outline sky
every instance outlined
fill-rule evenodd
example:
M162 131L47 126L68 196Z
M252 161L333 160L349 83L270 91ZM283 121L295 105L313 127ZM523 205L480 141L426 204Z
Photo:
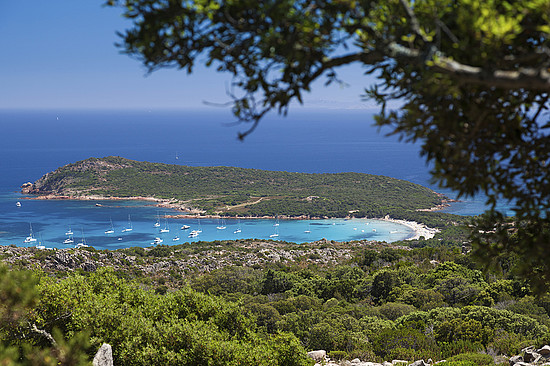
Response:
M121 53L114 43L121 41L116 32L129 28L130 22L121 16L121 10L104 7L102 0L30 0L20 1L0 0L0 99L0 109L196 109L215 108L204 103L224 103L231 101L226 92L231 79L229 74L220 73L201 65L190 76L185 72L172 69L157 71L149 75L139 61ZM340 70L339 75L348 85L344 87L336 85L325 87L322 80L315 84L311 93L305 95L303 108L358 109L372 109L375 105L361 101L360 95L373 80L364 75L360 66L356 65Z

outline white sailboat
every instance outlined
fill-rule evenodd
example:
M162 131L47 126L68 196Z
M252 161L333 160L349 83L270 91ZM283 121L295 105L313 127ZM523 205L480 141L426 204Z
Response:
M277 215L276 217L276 223L272 226L277 226L275 227L279 226L279 219Z
M198 237L200 233L202 233L201 225L200 223L200 219L198 219L198 229L194 230L191 231L188 236L190 238L194 238Z
M74 242L73 236L71 234L68 238L63 241L63 244L73 244Z
M170 232L169 226L168 223L167 218L165 218L165 224L164 229L163 227L160 231L160 233L166 233Z
M200 221L200 219L198 219L198 229L193 231L195 231L195 232L199 234L202 233L202 229Z
M273 238L279 237L279 234L278 227L276 227L275 232L268 237Z
M130 215L128 215L128 227L125 228L121 231L124 232L128 232L133 230L133 228L131 220Z
M190 226L189 225L185 225L185 224L181 226L181 230L186 230L190 228Z
M17 202L16 203L16 207L21 207L21 203L19 201Z
M157 245L163 242L163 241L164 240L159 237L155 237L153 242L151 244Z
M39 235L40 239L38 243L35 247L40 250L45 250L46 248L44 244L43 245L43 241L41 233L39 233Z
M32 224L30 223L29 223L30 227L30 231L29 236L25 238L24 243L28 243L35 242L38 240L33 236Z
M222 218L221 223L219 222L217 227L215 227L219 230L223 230L226 229L225 222L224 218L223 220Z
M237 234L242 232L240 224L240 218L238 221L238 226L236 230L235 229L234 233Z
M79 243L77 243L75 247L77 248L81 248L88 247L84 234L83 229L81 229L81 235L82 233L81 242Z
M69 236L74 234L74 233L71 229L70 224L67 232L64 232L66 233L64 234Z
M105 231L105 234L110 234L114 233L114 229L111 217L110 219L110 224L111 228Z
M160 228L160 216L157 211L157 219L154 225L154 227L158 228L159 226Z

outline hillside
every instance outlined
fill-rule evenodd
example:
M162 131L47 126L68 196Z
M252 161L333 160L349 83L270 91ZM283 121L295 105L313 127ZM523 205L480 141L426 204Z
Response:
M34 183L23 187L23 192L28 194L66 196L79 199L86 196L117 197L150 197L171 200L187 210L197 210L209 214L222 214L228 216L276 216L344 217L352 214L358 217L382 217L389 214L393 217L406 217L420 209L428 209L443 203L445 198L425 187L405 181L387 177L358 173L316 174L280 172L230 167L194 167L135 161L119 157L91 158L64 166L46 174Z
M343 361L325 365L386 366L388 360L406 360L393 365L432 366L433 362L411 363L416 360L446 361L437 366L544 366L550 358L547 345L550 335L549 294L535 297L524 280L514 275L521 263L504 256L498 259L501 270L486 274L481 271L483 265L456 247L444 246L412 249L401 246L366 241L339 243L324 240L300 245L251 239L234 241L199 242L173 246L137 247L111 251L90 248L53 250L0 246L0 298L5 306L0 308L0 360L23 359L37 360L41 357L60 361L48 363L28 362L17 365L86 365L102 343L111 344L115 365L314 366L305 356L307 351L326 350L331 359ZM68 363L62 356L82 355L83 362ZM44 334L54 334L59 343L51 344L44 341ZM523 349L525 363L507 356L517 354Z

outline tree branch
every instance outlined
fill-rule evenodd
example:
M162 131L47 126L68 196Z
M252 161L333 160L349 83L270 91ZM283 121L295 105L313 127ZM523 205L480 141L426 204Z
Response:
M37 328L36 324L32 324L31 330L34 332L43 336L49 340L52 346L57 347L57 343L51 334L44 330L40 329Z
M420 25L416 16L411 8L408 4L406 0L400 0L400 3L404 9L407 16L411 24L411 27L414 33L422 39L426 44L430 43L423 33L421 32Z
M486 70L480 67L465 65L445 57L439 57L435 62L433 68L438 71L455 78L460 82L465 83L470 83L492 87L508 89L526 89L544 91L550 91L550 74L547 69L524 68L517 70Z
M440 53L435 55L432 66L427 65L425 59L419 50L409 48L394 42L386 46L388 56L398 59L406 59L410 62L419 64L450 76L456 79L461 83L482 85L488 87L493 87L507 89L525 89L543 91L550 91L550 72L545 68L520 68L517 70L492 70L474 66L466 65L451 59Z
M321 66L313 73L309 77L304 80L304 84L308 84L312 81L318 78L321 74L330 69L336 67L348 64L359 61L365 64L375 64L384 60L385 54L379 51L374 50L367 52L360 52L329 59L322 62Z

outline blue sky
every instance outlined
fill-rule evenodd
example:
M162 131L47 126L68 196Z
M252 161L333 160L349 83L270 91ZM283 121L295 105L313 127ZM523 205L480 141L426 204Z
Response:
M115 32L129 27L129 22L120 16L121 12L117 9L103 7L101 0L34 0L18 1L0 0L0 104L0 108L35 109L51 108L56 109L74 108L99 109L157 109L176 108L195 109L212 107L205 106L204 101L223 103L229 101L226 91L230 76L202 66L196 68L192 75L176 70L161 70L147 76L144 68L138 61L120 53L114 45L119 39ZM349 85L343 88L336 85L324 87L322 82L318 82L311 93L305 96L305 108L359 109L373 107L361 101L360 95L371 80L363 75L359 66L351 66L341 71L340 75Z

